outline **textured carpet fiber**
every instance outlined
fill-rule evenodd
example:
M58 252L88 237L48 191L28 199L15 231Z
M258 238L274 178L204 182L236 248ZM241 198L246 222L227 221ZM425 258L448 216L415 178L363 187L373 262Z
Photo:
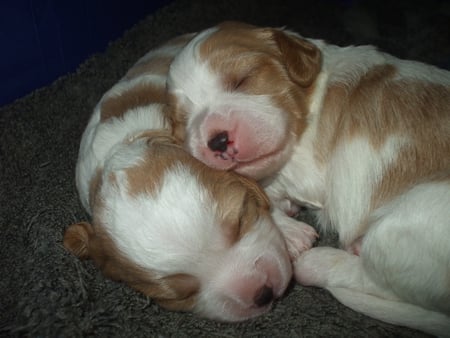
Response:
M303 4L299 1L252 1L242 0L220 1L201 1L179 0L151 15L128 31L102 54L92 56L75 73L64 76L52 84L0 109L0 302L0 336L23 337L105 337L196 336L353 337L424 337L422 333L381 323L347 309L321 289L293 286L269 314L250 321L236 324L220 323L199 318L192 314L168 312L160 308L151 300L121 284L105 279L94 267L90 261L82 262L66 252L62 245L62 234L67 225L87 218L80 205L74 183L74 171L80 138L93 108L103 93L115 83L135 61L149 49L176 35L209 27L223 20L241 20L260 25L285 26L309 37L321 38L340 45L371 43L399 57L420 60L446 67L450 66L450 8L444 1L432 0L418 6L410 1L390 1L380 7L380 1L359 2L343 1L314 1Z

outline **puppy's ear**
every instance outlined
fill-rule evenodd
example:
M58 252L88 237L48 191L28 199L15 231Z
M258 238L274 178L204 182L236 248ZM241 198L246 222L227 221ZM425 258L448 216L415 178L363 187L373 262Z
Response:
M259 186L257 182L253 180L239 175L239 179L244 186L250 191L252 196L255 200L256 201L258 206L266 210L270 210L270 201L268 197L262 188L262 187Z
M92 225L86 222L82 222L73 224L68 227L65 232L63 242L64 247L70 252L81 259L85 259L89 258L89 242L94 232Z
M172 132L172 136L176 138L178 144L183 144L185 139L186 119L186 112L183 111L178 103L176 96L169 93L168 92L167 96L169 104L164 108L164 113L170 123Z
M307 87L311 85L316 78L320 71L322 66L322 56L320 50L313 44L305 39L289 34L281 30L273 30L273 38L277 45L281 53L289 75L293 81L302 87Z

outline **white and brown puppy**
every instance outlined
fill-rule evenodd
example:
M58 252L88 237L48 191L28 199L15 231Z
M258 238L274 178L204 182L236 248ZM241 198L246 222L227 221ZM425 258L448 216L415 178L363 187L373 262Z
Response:
M91 258L106 276L123 282L153 298L164 307L173 310L192 311L204 316L226 321L238 321L259 315L269 310L274 300L282 295L292 277L292 268L283 238L271 217L267 197L255 183L237 174L212 169L194 158L175 142L171 134L171 126L165 115L164 95L167 70L171 60L188 37L176 40L146 55L129 71L125 77L105 94L96 107L82 139L76 173L76 180L82 204L92 216L92 223L83 222L71 225L65 232L64 246L80 258Z
M379 319L441 335L450 335L450 73L418 62L400 60L369 46L341 48L318 40L305 39L294 33L280 29L262 28L236 23L225 23L199 33L174 60L169 71L168 88L180 127L176 132L193 155L211 167L232 170L262 181L275 207L274 215L287 240L291 254L299 256L295 264L296 279L302 284L326 287L341 301L354 309ZM287 216L301 204L314 207L321 227L338 231L342 250L326 247L317 247L303 253L296 246L300 240L290 241L289 234L296 222ZM308 233L304 242L310 245L314 238Z

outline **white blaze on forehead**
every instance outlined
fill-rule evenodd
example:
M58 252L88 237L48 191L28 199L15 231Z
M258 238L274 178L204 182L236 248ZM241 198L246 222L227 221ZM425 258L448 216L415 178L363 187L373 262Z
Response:
M187 104L191 103L195 105L206 104L210 102L214 102L214 97L220 87L220 81L217 77L209 68L205 60L201 60L199 54L199 45L218 29L216 28L210 28L197 35L177 56L173 61L171 65L167 82L169 91L177 96L177 98L182 100L181 104ZM188 102L182 101L188 98Z
M147 269L159 271L167 274L184 272L189 273L195 272L195 266L200 258L208 252L208 248L220 249L223 240L221 232L215 218L217 205L207 190L193 176L189 168L180 165L172 168L165 173L156 197L144 193L132 198L127 191L127 175L122 171L117 172L116 177L117 184L107 185L105 193L109 197L105 201L104 219L106 228L122 252L140 266Z

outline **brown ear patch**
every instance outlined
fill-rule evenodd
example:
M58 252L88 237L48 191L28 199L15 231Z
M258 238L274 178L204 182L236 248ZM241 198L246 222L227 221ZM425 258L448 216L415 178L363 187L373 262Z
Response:
M219 218L222 232L229 246L233 245L241 238L250 231L259 217L269 214L270 204L268 197L255 181L244 177L236 173L207 168L200 177L204 185L211 190L211 194L221 208L219 208ZM205 166L202 162L200 166Z
M315 45L304 39L289 35L282 31L278 30L273 30L273 38L279 48L285 63L285 65L289 75L294 82L303 87L307 87L312 84L319 73L322 65L322 58L320 50Z
M200 288L200 284L195 277L185 274L177 274L166 276L162 276L156 271L152 271L141 267L134 263L121 252L107 233L97 227L97 232L93 240L91 257L104 275L114 280L122 282L126 284L130 287L157 301L160 305L170 310L185 311L189 310L194 306L197 293Z
M258 183L251 179L238 175L238 177L240 181L251 193L252 197L256 201L258 206L265 210L269 210L270 208L270 201L268 197L264 191L258 184Z
M186 137L186 122L187 124L186 116L186 112L182 109L180 107L177 100L176 96L172 94L168 93L167 96L168 101L168 105L164 106L163 111L164 116L166 117L172 127L172 134L176 139L178 143L182 144Z
M93 233L93 229L90 223L84 222L73 224L68 227L65 232L63 242L64 247L70 252L81 259L85 259L89 258L89 244L90 238Z
M142 268L123 255L108 234L100 227L94 227L90 224L86 222L81 222L69 226L65 232L63 242L66 249L81 259L91 258L102 273L108 278L125 283L130 287L152 298L162 306L170 310L185 311L191 310L195 306L196 296L200 289L200 283L198 279L191 275L180 273L162 277L159 273Z

